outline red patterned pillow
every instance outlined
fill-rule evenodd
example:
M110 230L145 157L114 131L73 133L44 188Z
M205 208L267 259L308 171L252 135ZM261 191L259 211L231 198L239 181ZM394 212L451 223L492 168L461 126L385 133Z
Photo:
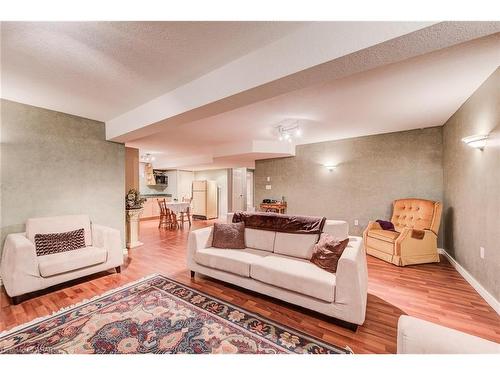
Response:
M245 225L243 221L238 223L232 223L228 224L216 223L214 225L212 246L216 248L233 249L245 249Z
M77 230L61 233L35 234L35 245L37 256L41 256L84 248L85 247L84 228L82 228Z

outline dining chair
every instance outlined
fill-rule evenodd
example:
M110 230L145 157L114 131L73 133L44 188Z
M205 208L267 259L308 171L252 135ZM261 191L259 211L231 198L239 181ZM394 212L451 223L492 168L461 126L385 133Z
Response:
M189 225L190 228L191 226L191 219L190 208L192 200L192 198L187 198L183 197L181 202L188 203L190 204L186 207L186 209L179 212L179 217L180 225L183 226L185 221L188 221Z
M166 200L164 199L157 199L158 204L160 209L160 215L158 227L159 228L166 227L164 228L170 227L170 216L168 208L166 206Z

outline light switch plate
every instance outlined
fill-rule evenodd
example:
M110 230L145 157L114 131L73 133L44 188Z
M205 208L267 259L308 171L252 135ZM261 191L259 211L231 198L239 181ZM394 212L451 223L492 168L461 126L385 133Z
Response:
M270 182L271 180L272 179L268 176L266 179L267 182Z
M359 225L359 223L358 219L355 219L354 221L354 225L357 226Z
M271 190L271 185L266 185L265 188L267 190Z
M480 255L481 259L484 259L484 255L486 254L484 254L485 250L484 247L480 247Z

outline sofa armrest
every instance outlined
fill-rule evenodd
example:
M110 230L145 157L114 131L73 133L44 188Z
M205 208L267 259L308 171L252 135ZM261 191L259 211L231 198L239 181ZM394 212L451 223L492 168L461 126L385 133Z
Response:
M36 279L40 277L39 266L35 246L26 236L25 233L14 233L7 236L4 244L0 269L2 280L8 295L12 297L20 295L25 293L24 287L26 283L22 281L28 278Z
M91 233L92 231L92 242L93 246L106 249L108 254L108 259L114 266L118 266L123 264L123 251L120 232L116 229L96 224L92 224Z
M212 242L212 238L213 226L207 227L191 231L188 238L188 242L187 261L188 267L194 263L194 256L197 250L200 250L211 246Z
M398 322L397 345L397 354L482 354L493 353L500 354L500 344L495 343L478 337L416 318L405 315L401 315Z
M349 237L350 241L339 260L337 268L336 277L335 303L343 304L347 304L351 306L352 318L358 324L362 324L365 319L367 298L368 280L368 275L365 251L360 237Z

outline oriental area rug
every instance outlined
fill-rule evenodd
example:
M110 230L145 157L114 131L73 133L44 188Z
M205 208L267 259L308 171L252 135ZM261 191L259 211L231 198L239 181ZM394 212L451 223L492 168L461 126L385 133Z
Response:
M127 354L156 353L216 353L283 354L287 353L334 354L350 353L349 349L330 345L203 293L160 275L152 275L144 279L111 291L103 295L67 308L48 317L38 319L0 334L0 353L15 354L43 353L52 354L74 353Z

